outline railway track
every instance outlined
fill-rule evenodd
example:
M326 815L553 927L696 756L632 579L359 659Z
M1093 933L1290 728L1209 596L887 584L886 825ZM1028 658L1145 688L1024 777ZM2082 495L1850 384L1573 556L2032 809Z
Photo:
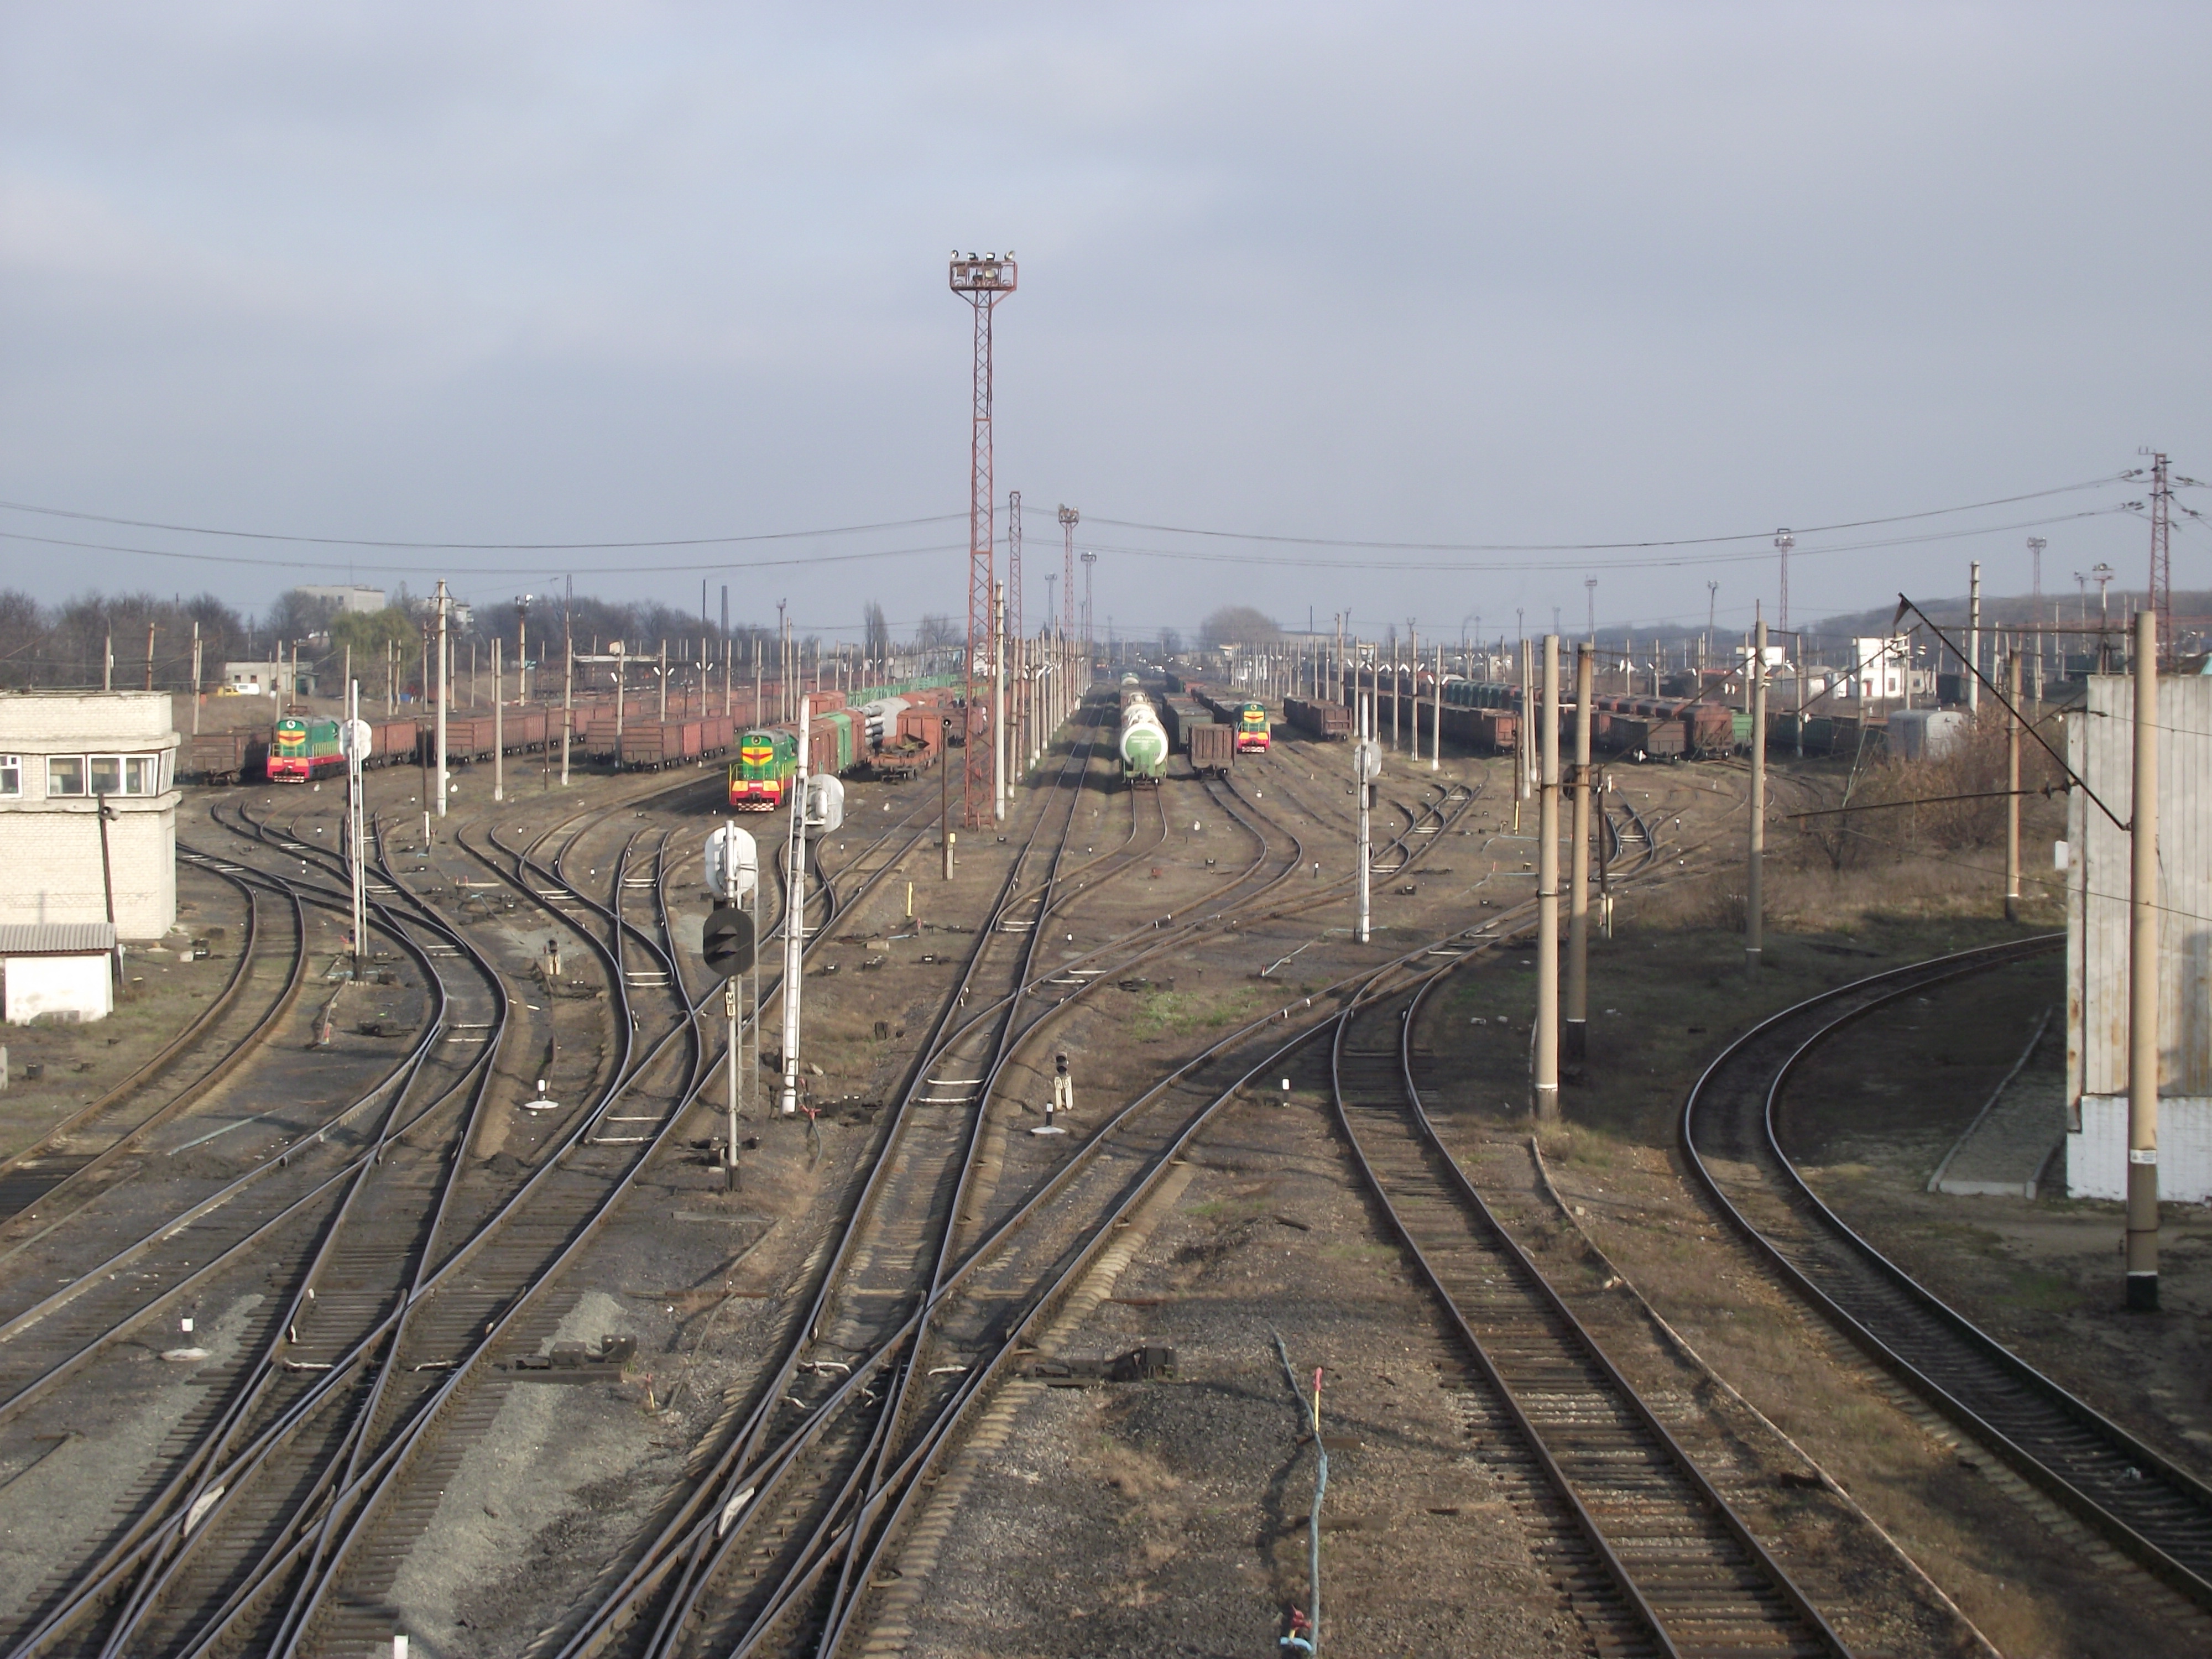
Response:
M26 1224L44 1218L51 1226L58 1211L88 1196L95 1182L157 1129L205 1098L265 1042L295 1003L306 978L309 956L306 907L295 896L289 904L289 952L269 940L271 922L262 915L263 899L272 895L217 866L210 872L240 891L249 907L237 963L222 989L185 1030L133 1073L0 1162L0 1224L19 1217ZM264 997L249 1000L244 994L257 982L267 988ZM157 1082L170 1085L165 1097L154 1098Z
M756 1564L748 1625L726 1615L708 1640L685 1639L692 1623L710 1618L706 1589L678 1583L644 1646L631 1639L625 1650L653 1653L835 1647L876 1585L874 1575L908 1517L917 1478L954 1440L1023 1330L1067 1286L1070 1257L1086 1261L1105 1228L1125 1216L1205 1118L1252 1074L1243 1047L1263 1044L1262 1066L1278 1059L1284 1009L1267 1015L1198 1056L1114 1117L1054 1169L1047 1165L1017 1207L994 1224L982 1214L976 1186L964 1174L939 1261L956 1263L899 1330L864 1358L838 1364L834 1391L795 1436L725 1476L720 1510L708 1512L721 1531L769 1513L771 1485L794 1479L819 1499L822 1484L794 1471L838 1404L891 1402L864 1448L848 1437L830 1449L873 1458L875 1474L866 1484L848 1479L849 1511L823 1503L823 1518L803 1533L787 1522L775 1526L781 1561ZM651 1598L651 1566L627 1581L558 1651L565 1656L597 1652L620 1638ZM1303 844L1292 836L1284 866L1243 902L1248 908L1303 866ZM1114 943L1137 948L1113 972L1169 945L1149 929ZM1259 848L1253 863L1217 891L1213 902L1271 863L1267 836L1255 830ZM1218 908L1175 933L1222 921ZM971 1228L975 1242L963 1252L958 1239ZM1227 1093L1218 1088L1223 1069L1232 1073Z
M1925 988L2056 950L2063 936L2040 936L1932 959L1867 977L1786 1008L1735 1039L1712 1061L1688 1094L1679 1128L1697 1183L1784 1283L1897 1378L2121 1551L2201 1607L2212 1607L2212 1489L2037 1370L1924 1289L1843 1223L1802 1180L1782 1143L1784 1108L1792 1073L1842 1032Z

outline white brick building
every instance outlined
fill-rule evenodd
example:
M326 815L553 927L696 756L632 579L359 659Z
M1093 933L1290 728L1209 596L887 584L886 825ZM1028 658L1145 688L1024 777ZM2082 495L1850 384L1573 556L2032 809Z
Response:
M125 940L153 940L169 932L176 919L174 770L179 741L166 692L0 692L0 923L96 923L109 921L110 893L117 933ZM108 813L103 845L101 808Z

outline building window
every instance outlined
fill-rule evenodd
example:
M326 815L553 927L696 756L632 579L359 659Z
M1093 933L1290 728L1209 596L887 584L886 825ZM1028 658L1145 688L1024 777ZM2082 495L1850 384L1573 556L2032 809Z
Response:
M85 767L83 757L73 756L52 756L47 760L47 795L52 796L80 796L85 793Z
M123 793L122 757L115 756L94 756L88 758L89 793L94 795L114 795Z
M124 793L130 795L149 795L159 793L160 757L156 756L131 756L124 758Z
M22 794L22 764L20 756L0 756L0 798L17 798Z

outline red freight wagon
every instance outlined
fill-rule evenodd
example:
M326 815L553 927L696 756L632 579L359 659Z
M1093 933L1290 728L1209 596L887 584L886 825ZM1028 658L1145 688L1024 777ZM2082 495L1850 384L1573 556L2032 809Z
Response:
M267 732L242 728L228 731L195 734L191 737L185 772L210 785L230 785L264 774L268 744Z

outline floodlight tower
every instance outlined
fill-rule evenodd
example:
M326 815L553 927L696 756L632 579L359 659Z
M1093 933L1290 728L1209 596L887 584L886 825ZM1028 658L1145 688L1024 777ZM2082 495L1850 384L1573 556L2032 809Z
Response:
M1074 637L1074 571L1076 555L1073 542L1075 528L1079 520L1079 513L1075 509L1062 504L1058 510L1058 520L1064 531L1064 562L1061 598L1060 630L1064 640Z
M970 303L974 313L973 402L971 442L970 559L968 585L968 623L964 679L968 714L968 740L963 745L963 807L964 825L976 829L991 817L990 743L978 741L974 724L979 686L988 691L994 591L994 477L992 413L992 315L997 303L1017 287L1017 268L1011 249L1007 256L952 253L949 277L951 290Z

